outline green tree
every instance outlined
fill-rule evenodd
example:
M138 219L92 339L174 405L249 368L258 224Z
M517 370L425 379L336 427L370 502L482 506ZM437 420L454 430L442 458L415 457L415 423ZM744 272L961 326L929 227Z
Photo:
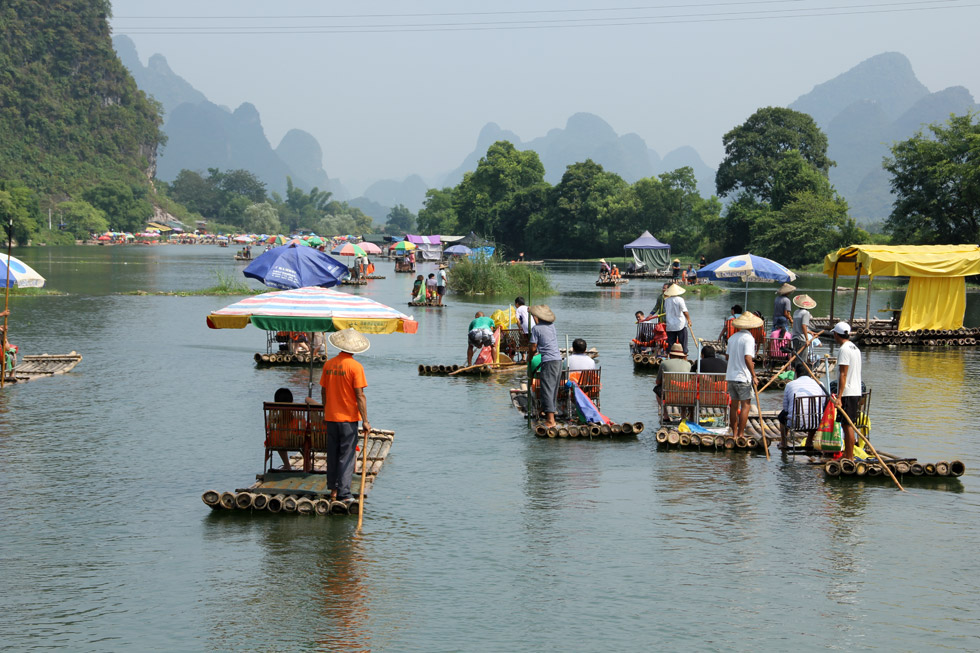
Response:
M452 203L453 199L453 189L448 187L441 189L427 189L423 208L420 209L417 218L419 232L429 234L455 234L458 227L457 217Z
M635 213L631 216L625 211L625 218L616 219L615 237L611 239L611 243L627 243L647 228L663 241L670 243L674 251L693 254L700 250L706 235L706 224L718 218L721 208L720 202L714 197L708 199L702 198L698 192L693 170L689 167L683 167L654 177L638 180L632 187L632 193L635 197Z
M796 194L784 204L781 210L762 210L752 224L751 252L768 257L788 266L798 266L818 260L828 252L855 242L863 242L867 236L848 216L847 202L835 194L820 193L807 190Z
M84 192L82 198L94 207L102 211L108 219L110 227L114 230L133 232L140 230L148 219L153 215L153 207L146 199L146 188L113 180L104 182Z
M291 177L287 177L287 184L286 197L282 198L277 192L272 194L273 203L279 212L280 219L286 229L292 231L299 229L313 230L320 220L327 216L332 193L328 191L320 191L316 186L307 193L293 184Z
M884 169L892 175L891 188L896 199L886 225L895 242L915 244L952 244L980 242L980 123L976 112L960 116L953 115L945 123L928 126L929 136L920 130L915 136L892 146L892 157L885 159Z
M66 201L57 205L56 209L67 230L78 240L84 240L96 235L103 233L109 229L109 223L104 212L85 201Z
M265 234L279 234L281 227L277 211L274 206L267 202L253 204L245 209L244 214L244 225L245 229L252 233Z
M384 228L385 233L392 234L403 235L413 231L416 223L415 216L408 208L400 203L391 209L386 219L386 224Z
M265 183L260 180L252 173L243 169L236 169L226 173L221 177L220 188L223 192L233 195L244 197L253 203L264 203L267 198Z
M169 195L176 201L184 205L191 211L207 217L217 217L220 211L221 199L219 191L206 179L199 172L183 169L178 174L174 180L169 186Z
M452 205L457 217L458 230L464 233L472 231L488 237L506 247L519 248L515 241L523 241L523 234L532 215L518 216L511 210L505 225L501 212L508 206L512 209L516 206L511 200L512 195L520 191L527 191L544 183L544 167L535 151L519 151L509 141L499 141L490 146L485 156L481 158L475 171L466 173L463 180L452 192Z
M827 156L827 139L810 115L785 108L767 107L758 110L745 122L724 135L725 156L716 174L717 195L724 197L741 191L750 194L758 201L769 203L772 199L774 182L773 172L782 154L791 150L799 152L803 159L826 177L834 163Z
M4 242L12 236L13 240L19 244L26 244L38 229L40 214L37 198L32 190L18 182L0 180L0 223L2 223Z
M611 246L609 235L610 214L615 198L628 187L627 183L616 174L607 172L598 164L587 158L585 162L575 163L568 166L560 182L553 188L549 219L549 233L537 235L539 240L547 235L552 236L543 242L537 242L535 250L542 249L547 253L553 254L564 250L574 252L578 255L593 256L608 253Z

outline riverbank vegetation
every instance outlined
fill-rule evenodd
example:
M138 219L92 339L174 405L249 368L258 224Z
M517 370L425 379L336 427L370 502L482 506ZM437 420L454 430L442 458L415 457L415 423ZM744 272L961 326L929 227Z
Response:
M543 297L556 293L546 272L543 267L504 263L498 256L488 258L482 257L474 259L464 258L456 263L450 268L448 276L448 288L454 292L461 294L476 294L525 296L529 295L533 298Z
M142 290L125 291L119 294L143 296L147 295L162 296L232 296L255 295L274 290L266 287L260 288L254 288L245 281L216 269L213 273L216 280L215 284L207 288L190 290L177 290L149 292Z

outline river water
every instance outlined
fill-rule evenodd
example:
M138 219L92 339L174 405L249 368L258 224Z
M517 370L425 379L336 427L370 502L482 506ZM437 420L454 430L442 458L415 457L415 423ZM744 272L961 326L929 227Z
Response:
M968 470L961 482L911 484L904 495L885 482L830 482L800 462L736 454L657 451L652 429L623 442L537 439L509 404L510 379L417 377L418 363L463 363L466 327L475 310L504 305L504 299L447 297L447 310L417 310L418 334L377 336L361 359L368 373L368 412L375 427L397 430L396 441L367 505L364 532L355 536L356 519L212 512L199 500L203 490L246 487L262 467L262 404L282 385L304 393L307 373L299 369L256 369L251 356L265 346L258 329L211 331L204 316L235 298L119 295L124 291L206 288L217 273L241 274L229 250L208 246L38 248L16 252L66 295L12 299L11 338L25 354L81 352L83 361L71 374L5 388L0 394L0 636L10 650L317 650L472 651L602 650L662 646L690 650L852 649L857 648L975 650L980 648L978 455L974 452L980 359L977 351L865 351L865 381L873 388L872 425L879 448L928 461L962 459ZM603 373L602 409L615 420L656 422L651 375L634 373L626 350L635 309L650 310L660 285L636 280L621 290L596 289L593 266L564 265L551 270L560 294L550 298L560 336L581 337L600 350ZM687 300L698 336L713 338L741 289L712 298ZM382 261L377 268L389 278L355 290L406 311L411 279ZM813 278L796 283L819 301L816 315L828 309L829 281ZM749 307L772 313L773 285L749 291ZM875 293L871 310L902 303L900 290ZM980 301L968 296L968 325L980 324Z

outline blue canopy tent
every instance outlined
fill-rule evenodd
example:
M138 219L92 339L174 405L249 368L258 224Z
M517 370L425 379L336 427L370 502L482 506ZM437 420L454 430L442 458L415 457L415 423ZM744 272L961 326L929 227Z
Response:
M636 271L651 272L668 268L670 264L670 245L663 243L653 236L648 231L644 231L639 238L623 246L628 255L632 255Z

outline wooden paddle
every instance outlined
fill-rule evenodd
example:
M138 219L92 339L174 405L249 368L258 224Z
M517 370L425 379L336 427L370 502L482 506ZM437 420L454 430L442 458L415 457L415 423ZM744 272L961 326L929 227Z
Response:
M362 465L359 494L358 519L357 530L360 531L363 523L363 519L365 503L365 489L367 472L368 458L368 442L369 430L364 428L364 434L362 448Z
M845 419L854 431L856 439L860 435L861 439L871 450L874 455L879 461L883 462L882 458L871 443L854 423L846 412L843 411L840 400L835 396L831 394L831 399L837 407L839 412L844 415ZM904 492L906 491L886 463L881 466L886 472L900 490ZM800 361L804 366L812 377L813 373L805 361ZM837 392L841 392L840 387Z

